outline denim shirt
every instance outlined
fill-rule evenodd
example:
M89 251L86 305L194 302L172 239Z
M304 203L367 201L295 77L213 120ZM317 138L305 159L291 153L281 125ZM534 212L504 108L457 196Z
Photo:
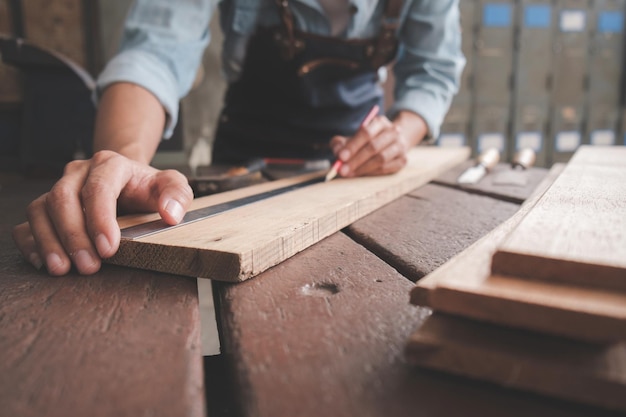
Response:
M247 41L258 26L268 26L280 24L275 0L135 0L127 18L119 52L107 65L97 80L98 92L113 82L130 82L144 87L158 98L169 116L163 137L170 137L177 120L179 100L187 94L193 82L205 48L210 40L209 23L214 12L219 7L221 25L224 35L222 58L223 72L228 82L236 80L240 72L245 55ZM395 79L394 102L387 115L391 118L401 110L408 110L421 115L428 125L430 137L437 137L441 123L457 90L465 60L462 54L458 4L458 0L405 0L397 33L400 44L400 52L393 67ZM352 14L344 38L370 38L377 34L382 15L382 2L375 0L351 0ZM330 24L318 0L291 0L290 4L296 26L303 31L330 37Z

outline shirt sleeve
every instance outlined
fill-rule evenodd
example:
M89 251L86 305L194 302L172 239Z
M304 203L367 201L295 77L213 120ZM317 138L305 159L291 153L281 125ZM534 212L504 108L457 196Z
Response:
M427 122L429 138L436 138L439 134L440 127L454 95L458 90L461 74L466 62L461 50L461 33L458 0L425 0L411 2L399 29L400 51L398 59L394 66L395 84L394 94L396 99L389 111L389 116L392 117L402 110L408 110L418 114Z
M179 102L190 90L210 36L209 23L217 0L135 0L125 22L122 40L119 52L107 65L98 78L96 100L102 90L114 82L130 82L141 86L149 91L160 101L167 113L168 119L164 134L165 139L170 137L177 122Z

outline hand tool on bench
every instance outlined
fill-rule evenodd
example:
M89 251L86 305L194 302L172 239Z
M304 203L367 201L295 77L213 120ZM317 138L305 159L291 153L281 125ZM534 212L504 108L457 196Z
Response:
M284 158L264 157L265 167L263 170L263 174L268 180L273 180L291 177L317 171L328 171L330 168L330 161L327 159L314 159L292 158Z
M534 165L536 159L536 155L533 149L529 148L523 148L516 153L512 159L510 169L501 171L494 175L493 184L502 185L506 185L525 186L528 182L527 170Z
M475 184L479 181L490 171L496 166L500 159L500 152L495 148L488 148L480 154L476 160L476 164L468 169L460 175L457 181L460 184Z
M188 181L196 197L227 191L263 182L265 180L262 172L265 167L265 161L261 158L255 158L240 166L220 165L212 165L204 167L198 167L197 173L188 177Z

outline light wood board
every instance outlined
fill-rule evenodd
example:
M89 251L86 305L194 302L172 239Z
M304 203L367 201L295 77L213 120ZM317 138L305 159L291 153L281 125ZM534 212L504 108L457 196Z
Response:
M552 186L499 247L493 257L491 274L513 276L552 281L560 281L571 284L596 286L602 288L626 291L626 147L599 147L584 146L579 149L575 156Z
M468 148L451 149L419 147L410 151L408 166L394 175L335 180L316 184L222 213L216 216L134 240L122 240L118 253L108 261L116 264L197 277L202 277L226 281L241 281L256 275L288 258L397 198L420 186L468 158ZM294 180L283 180L208 197L195 201L195 207L204 207L248 194L257 194L270 188L284 186ZM154 219L154 215L119 219L120 226L125 227Z
M411 303L426 306L439 311L489 322L591 341L612 341L626 338L626 293L531 280L500 276L490 276L491 257L499 246L532 208L542 194L538 194L527 201L515 215L464 251L418 282L411 292ZM555 166L548 177L553 179L563 167ZM539 188L546 190L549 185L543 184Z
M407 359L412 364L496 383L508 387L524 390L591 405L626 411L626 342L607 345L594 345L541 334L502 327L435 313L410 337L406 350Z

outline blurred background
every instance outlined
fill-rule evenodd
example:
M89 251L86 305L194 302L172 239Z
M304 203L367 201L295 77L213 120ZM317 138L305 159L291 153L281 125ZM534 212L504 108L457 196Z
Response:
M437 146L471 146L474 155L490 147L498 147L505 162L520 148L535 149L538 167L566 161L580 144L625 145L626 127L623 73L624 41L623 28L625 0L460 0L464 51L468 63L463 76L461 89L449 112L437 142ZM90 97L93 80L116 50L122 25L132 0L0 0L0 171L12 171L42 176L58 174L66 162L89 154L94 110ZM214 18L212 24L213 41L206 52L192 92L182 101L180 123L173 139L163 142L153 163L157 166L178 166L187 164L192 148L201 140L210 143L225 87L220 68L221 34Z

